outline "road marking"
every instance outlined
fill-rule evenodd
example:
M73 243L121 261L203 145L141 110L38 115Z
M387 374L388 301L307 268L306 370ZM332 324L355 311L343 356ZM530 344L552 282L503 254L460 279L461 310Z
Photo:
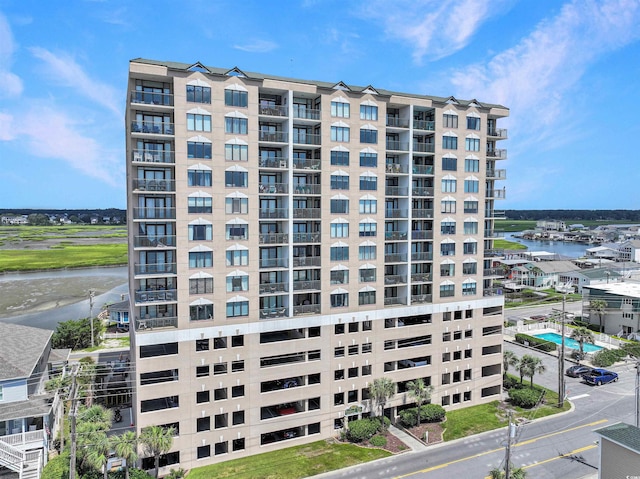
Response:
M438 465L405 474L400 476L397 476L393 479L402 479L417 474L434 471L458 463L473 459L504 450L504 447L498 448L476 454ZM542 439L544 439L568 432L587 427L590 427L601 424L608 421L606 418L593 422L556 432L530 439L513 445L512 448L534 443ZM567 454L573 454L577 451L573 451ZM549 460L556 459L562 456L559 456ZM597 446L586 446L589 448ZM536 464L541 464L544 462L540 462ZM527 467L532 467L532 465Z
M574 400L583 398L588 397L589 397L589 394L580 394L582 395L572 396L574 397L569 397L568 400Z

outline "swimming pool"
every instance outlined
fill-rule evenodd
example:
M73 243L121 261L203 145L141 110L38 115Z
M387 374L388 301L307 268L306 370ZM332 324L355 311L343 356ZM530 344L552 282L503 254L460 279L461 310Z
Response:
M533 336L540 338L544 340L552 342L559 345L561 344L561 335L556 333L546 333L542 334L537 334ZM583 343L583 351L586 353L595 352L603 349L602 347L587 343ZM579 350L579 343L573 339L565 337L565 346L572 349Z

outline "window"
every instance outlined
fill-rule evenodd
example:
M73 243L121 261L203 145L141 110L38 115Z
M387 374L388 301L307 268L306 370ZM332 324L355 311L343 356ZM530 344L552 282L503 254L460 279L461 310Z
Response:
M203 417L197 418L197 432L209 431L210 429L210 416L206 416L208 417Z
M330 234L331 238L345 238L349 236L349 223L332 223L330 226Z
M360 119L364 120L377 121L378 119L378 107L371 105L360 105Z
M189 252L189 268L195 268L212 267L212 251L199 251L195 252Z
M237 361L232 361L232 372L241 372L245 370L245 364L244 360L235 360Z
M464 201L464 213L477 213L478 211L478 202L476 201Z
M331 199L330 206L331 213L338 214L347 214L349 207L349 200L343 199Z
M377 234L377 224L372 222L361 222L359 225L359 237L375 237Z
M345 348L344 346L334 347L334 357L344 357L345 355Z
M370 365L366 365L361 367L361 375L363 376L367 376L372 374L372 366Z
M241 438L237 439L232 440L232 450L235 451L244 450L245 448L245 438Z
M370 320L364 320L362 324L362 330L365 331L371 331L372 329L372 321Z
M378 200L360 200L360 213L363 214L376 214L378 211Z
M454 263L450 263L448 264L441 264L440 267L440 276L443 277L450 277L455 275L455 265Z
M330 284L348 284L349 281L348 276L348 270L338 270L334 271L330 271Z
M331 175L331 179L330 186L332 190L349 190L349 176L335 175Z
M466 138L465 141L465 149L468 151L480 151L480 139L478 138Z
M448 179L442 179L441 184L442 192L445 193L455 193L457 188L457 180L455 179L450 179L446 178Z
M458 138L454 136L448 136L446 135L442 137L442 148L445 149L449 149L456 150L457 148L457 142Z
M199 339L201 340L196 340L195 344L197 352L202 351L208 351L210 348L210 340L208 339Z
M360 129L360 142L362 143L375 144L378 142L378 131L376 130L364 128Z
M214 401L217 401L226 400L228 396L227 388L225 387L221 387L223 388L218 388L214 389Z
M443 127L446 128L457 128L458 126L458 115L446 114L447 113L443 114Z
M232 424L235 425L244 424L245 420L245 414L244 410L240 411L234 411L232 417Z
M348 306L348 293L335 293L330 295L331 305L332 308L339 307L344 307Z
M205 403L210 401L210 391L206 390L207 391L198 391L196 394L197 403L199 404L201 403Z
M466 158L465 161L465 172L479 172L479 159L470 158Z
M234 301L232 302L227 302L226 309L226 317L230 318L231 317L235 317L248 316L249 312L249 305L248 301Z
M440 246L442 256L450 256L455 255L455 243L442 243Z
M196 377L208 377L210 373L210 367L207 365L203 366L197 366L196 369Z
M480 118L477 117L467 116L467 129L472 130L480 130L480 124L481 126Z
M474 281L473 283L469 282L471 283L463 283L462 287L462 291L463 295L475 295L476 293L476 285L477 285Z
M210 104L211 102L211 88L202 86L187 85L186 90L187 102L203 103Z
M363 292L359 292L359 305L363 305L374 304L376 303L376 291L365 291Z
M348 403L358 402L358 390L351 390L349 391L348 392L348 398L347 396Z
M234 134L247 134L248 124L248 120L245 118L225 117L225 133Z
M453 157L443 157L442 160L442 170L445 171L456 171L457 169L457 158Z
M222 442L216 443L214 445L214 453L215 455L219 455L226 454L228 451L228 444L227 440Z
M349 166L349 151L331 151L331 165L342 166Z
M345 127L331 126L331 141L346 142L350 141L350 127Z
M350 103L339 102L335 102L331 102L331 116L335 117L350 118Z
M365 191L373 191L377 190L377 178L374 176L366 176L362 175L364 176L360 176L360 190Z
M232 347L243 347L244 345L244 336L242 335L235 335L237 336L232 336Z
M248 258L249 254L248 250L234 250L226 252L226 266L244 266L248 265Z
M248 145L232 144L225 144L225 161L248 161Z
M211 170L188 170L188 186L200 186L207 187L212 185L212 174Z
M189 310L190 314L190 320L195 321L208 320L213 319L213 304L209 303L210 304L202 304L194 305L190 306Z
M463 244L463 253L466 254L477 254L477 243L475 242L466 242L464 243Z
M440 297L450 297L454 296L455 292L455 285L453 284L442 284L444 285L440 285Z
M464 192L467 193L478 193L479 191L479 181L475 180L465 180L464 183Z
M477 234L478 232L478 223L475 221L465 221L464 224L464 233L467 234Z
M463 266L463 273L464 275L468 275L477 274L477 263L473 262L474 263L464 263Z
M245 396L243 395L245 394L245 390L244 385L241 385L237 386L233 386L232 389L232 398Z
M214 428L217 429L224 428L228 427L228 414L226 413L222 413L214 416Z
M360 152L360 166L363 167L377 167L377 153Z
M188 197L188 213L212 213L212 197Z
M211 143L205 142L187 142L187 150L188 158L192 158L211 159L212 155L212 147Z
M441 203L441 212L444 213L455 213L456 211L456 201L454 200L442 200Z
M349 345L348 348L348 354L351 355L357 355L359 352L359 345L357 344L353 345Z
M199 446L197 449L197 459L201 459L203 458L210 457L211 453L211 447L210 445L207 445L203 446Z
M248 226L243 224L228 224L225 228L225 239L248 239Z
M374 268L363 268L359 270L359 281L364 283L369 282L375 282L376 280L376 269Z
M359 330L359 323L355 322L351 322L350 324L349 322L349 333L357 333Z
M330 261L348 261L349 257L349 250L348 246L340 247L342 246L332 246L330 250Z
M194 241L203 241L212 239L212 225L208 224L200 224L196 225L189 225L188 230L188 234L189 240Z
M342 392L340 393L335 393L334 396L334 406L343 405L344 403L344 393Z
M192 131L198 131L211 132L211 116L202 114L195 114L187 113L187 130Z
M225 213L230 214L248 214L248 198L233 197L229 197L225 199Z
M247 172L241 171L225 171L225 186L230 187L247 187L248 177Z
M249 277L247 276L232 276L226 278L226 288L227 292L240 291L248 291Z
M225 92L225 106L243 107L243 108L248 106L248 92L226 89Z
M442 221L441 224L441 234L455 234L456 230L456 225L455 221Z

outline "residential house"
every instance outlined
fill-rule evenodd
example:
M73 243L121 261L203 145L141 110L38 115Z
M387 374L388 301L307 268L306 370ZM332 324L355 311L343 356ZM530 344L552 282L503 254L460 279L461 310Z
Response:
M129 328L129 316L130 305L129 300L125 300L108 306L109 324L114 325L119 328L125 329Z
M640 282L632 281L624 281L605 284L583 286L583 317L588 317L591 324L600 324L600 318L596 312L591 310L590 304L594 300L604 300L607 305L602 318L602 324L606 334L635 337L640 334Z
M640 471L640 428L635 426L623 423L616 423L593 431L600 436L599 445L599 460L598 479L631 478L639 477Z

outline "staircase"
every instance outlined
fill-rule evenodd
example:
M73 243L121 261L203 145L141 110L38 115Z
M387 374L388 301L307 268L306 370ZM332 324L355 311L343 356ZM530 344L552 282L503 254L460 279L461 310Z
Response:
M0 439L0 465L5 467L17 473L19 479L40 479L42 460L42 449L30 451L23 451Z

